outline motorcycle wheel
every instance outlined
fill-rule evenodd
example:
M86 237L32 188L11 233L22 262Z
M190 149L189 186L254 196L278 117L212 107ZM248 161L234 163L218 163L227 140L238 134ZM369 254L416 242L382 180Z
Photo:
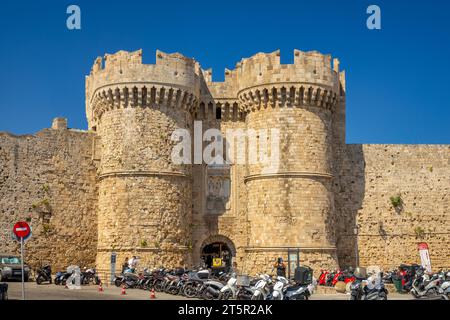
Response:
M213 296L209 294L208 290L205 290L202 295L202 298L205 300L214 300L214 297Z
M118 279L115 279L114 283L116 287L120 287L122 283L122 281Z
M183 292L185 296L189 298L193 298L197 295L196 288L192 285L188 285L184 288Z
M414 298L419 299L420 297L416 292L415 288L414 290L413 288L410 292L413 296Z
M263 298L262 294L258 294L258 295L255 296L254 294L251 299L252 300L263 300Z
M39 285L41 285L43 281L42 277L40 276L39 275L36 279L36 283Z
M222 294L221 295L219 298L219 300L230 300L232 296L232 295L231 291L227 291Z
M154 285L154 288L156 292L162 292L163 290L163 283L161 281L157 281Z
M439 293L436 288L431 288L433 289L428 290L426 294L427 297L438 297L439 295Z
M387 295L383 292L379 294L378 300L387 300Z

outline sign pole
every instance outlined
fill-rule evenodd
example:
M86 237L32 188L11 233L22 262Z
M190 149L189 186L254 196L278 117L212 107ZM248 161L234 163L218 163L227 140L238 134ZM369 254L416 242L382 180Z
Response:
M13 232L16 238L14 239L19 240L20 240L21 248L21 267L22 289L22 300L25 300L25 286L24 282L25 278L24 273L24 240L29 238L31 235L31 229L29 225L25 222L24 221L20 221L15 224L13 228Z
M25 300L25 294L24 277L24 239L25 238L21 237L21 266L22 284L22 300Z

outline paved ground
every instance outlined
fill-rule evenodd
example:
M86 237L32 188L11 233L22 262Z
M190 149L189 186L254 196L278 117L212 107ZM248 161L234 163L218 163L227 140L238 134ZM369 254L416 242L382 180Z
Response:
M98 292L98 287L93 285L89 286L84 286L79 290L75 290L65 289L64 286L59 286L52 284L48 284L38 285L33 282L27 282L25 288L26 299L35 300L127 300L131 299L140 300L150 300L150 292L138 289L128 289L125 295L121 295L121 289L114 286L105 286L103 292ZM343 294L330 294L316 293L310 298L313 300L349 300L349 295ZM21 282L8 282L9 286L8 294L10 300L21 299ZM162 293L156 293L156 300L189 300L188 298L180 296L175 296ZM414 298L410 295L406 294L391 293L388 298L391 300L410 300Z

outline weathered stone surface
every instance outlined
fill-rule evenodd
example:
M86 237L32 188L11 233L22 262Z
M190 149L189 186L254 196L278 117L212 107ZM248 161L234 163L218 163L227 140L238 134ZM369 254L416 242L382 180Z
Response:
M0 133L0 252L11 253L18 253L20 245L11 239L12 225L19 220L28 220L33 230L32 238L26 243L26 261L33 267L49 261L55 269L65 268L68 264L77 264L83 266L93 265L95 261L97 241L97 222L96 218L97 198L96 169L92 154L93 148L94 134L75 130L65 130L63 126L57 130L45 129L34 135L16 136L5 133Z

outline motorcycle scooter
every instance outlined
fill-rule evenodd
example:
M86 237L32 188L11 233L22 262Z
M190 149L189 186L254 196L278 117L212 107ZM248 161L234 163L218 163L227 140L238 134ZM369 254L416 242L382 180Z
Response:
M269 300L283 300L284 298L284 290L289 283L289 280L286 278L281 276L277 276L277 282L274 284L273 289L271 293L267 298Z
M51 284L52 283L51 270L51 266L49 265L44 265L44 266L36 271L38 275L37 275L36 279L36 283L39 285L46 281L47 281Z
M256 283L255 288L255 290L251 299L252 300L266 300L271 290L270 291L270 286L272 283L271 277L266 274L262 274L264 275L260 275L260 280Z
M227 283L220 291L219 300L228 300L232 298L236 298L237 296L238 291L237 282L237 278L235 273L233 273L227 282Z
M410 293L417 299L424 297L436 297L444 295L444 290L439 286L441 279L436 275L431 276L425 273L425 270L421 267L416 273L415 279L413 280L412 287Z
M381 272L377 274L370 275L367 281L357 277L355 281L351 283L350 288L351 292L351 296L350 300L387 300L388 291L385 287L382 279L383 277Z

